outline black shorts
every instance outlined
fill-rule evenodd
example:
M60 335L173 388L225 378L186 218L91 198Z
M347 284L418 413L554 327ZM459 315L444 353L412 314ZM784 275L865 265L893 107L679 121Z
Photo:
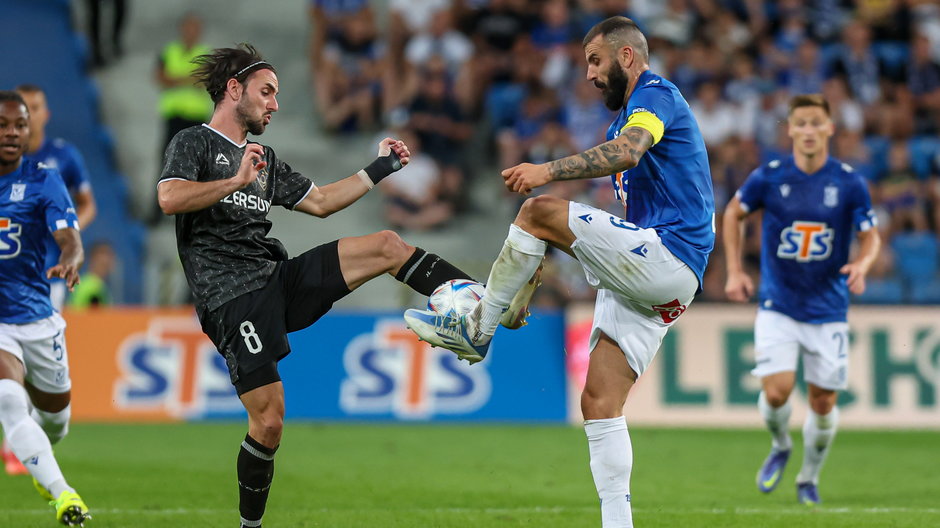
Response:
M308 327L328 311L336 301L347 295L350 291L341 273L338 254L338 241L333 241L310 250L292 259L279 263L266 286L238 297L209 312L200 312L199 316L203 330L225 358L231 380L239 395L264 385L278 381L277 362L291 352L287 334Z

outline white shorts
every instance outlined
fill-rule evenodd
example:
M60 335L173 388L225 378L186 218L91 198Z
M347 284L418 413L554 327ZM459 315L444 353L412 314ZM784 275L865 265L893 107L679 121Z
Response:
M653 359L669 326L683 313L692 300L698 287L698 279L689 267L675 256L664 246L655 230L636 226L608 212L578 202L569 202L568 225L576 238L571 247L583 267L588 282L598 290L590 346L593 351L602 333L614 340L624 353L629 364L637 375L642 375Z
M48 318L25 324L12 324L0 323L0 349L10 353L19 359L25 368L25 380L41 391L56 394L69 391L71 387L68 365L68 359L64 337L65 321L56 313Z
M817 324L800 322L786 315L772 310L760 309L757 314L755 325L755 353L756 367L750 372L760 378L782 372L795 372L800 354L803 356L804 378L806 382L828 390L844 390L847 386L848 350L848 324L844 322L834 322Z

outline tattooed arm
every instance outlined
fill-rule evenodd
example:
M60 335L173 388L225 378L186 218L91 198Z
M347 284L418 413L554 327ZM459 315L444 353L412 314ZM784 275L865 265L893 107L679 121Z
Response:
M653 144L653 138L649 131L642 128L630 126L619 137L590 149L582 153L547 163L552 180L565 180L591 178L606 176L633 168L638 164L639 160Z
M619 137L578 154L539 165L523 164L502 171L506 186L512 191L526 194L535 188L553 181L593 178L606 176L635 167L640 159L653 144L653 135L648 131L639 127L632 126L625 129Z

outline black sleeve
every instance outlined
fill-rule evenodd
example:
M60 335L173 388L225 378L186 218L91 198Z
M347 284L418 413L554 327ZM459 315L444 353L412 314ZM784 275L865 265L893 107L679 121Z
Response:
M273 180L274 184L272 205L278 205L292 209L308 194L314 184L310 179L293 170L288 164L278 159L271 149L271 155L273 171Z
M199 174L203 172L205 168L208 149L208 145L204 136L196 133L190 129L186 129L176 134L167 147L164 157L163 169L159 181L170 179L183 179L191 181L199 181Z

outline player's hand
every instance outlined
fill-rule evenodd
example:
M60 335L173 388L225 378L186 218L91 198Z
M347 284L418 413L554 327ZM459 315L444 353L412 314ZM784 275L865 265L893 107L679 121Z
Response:
M534 189L550 182L551 178L547 164L536 165L529 163L523 163L503 170L501 174L504 179L504 183L510 192L517 192L524 195L528 194Z
M386 137L379 143L378 154L379 157L384 157L389 155L393 150L398 157L402 167L408 164L410 160L410 152L406 144L402 141Z
M239 168L234 178L239 185L238 189L244 188L257 179L258 173L267 166L267 162L263 160L264 152L264 147L256 143L248 143L245 148L245 151L241 160Z
M47 279L56 278L65 279L67 287L70 292L74 290L74 286L79 283L79 269L80 265L63 263L61 262L47 270L46 275Z
M865 273L860 265L856 263L849 263L840 268L840 273L848 276L847 279L847 284L851 293L857 295L864 293L866 287L865 280Z
M725 293L730 300L737 302L747 302L754 293L754 287L752 279L743 271L738 272L728 274L728 276L725 288Z

